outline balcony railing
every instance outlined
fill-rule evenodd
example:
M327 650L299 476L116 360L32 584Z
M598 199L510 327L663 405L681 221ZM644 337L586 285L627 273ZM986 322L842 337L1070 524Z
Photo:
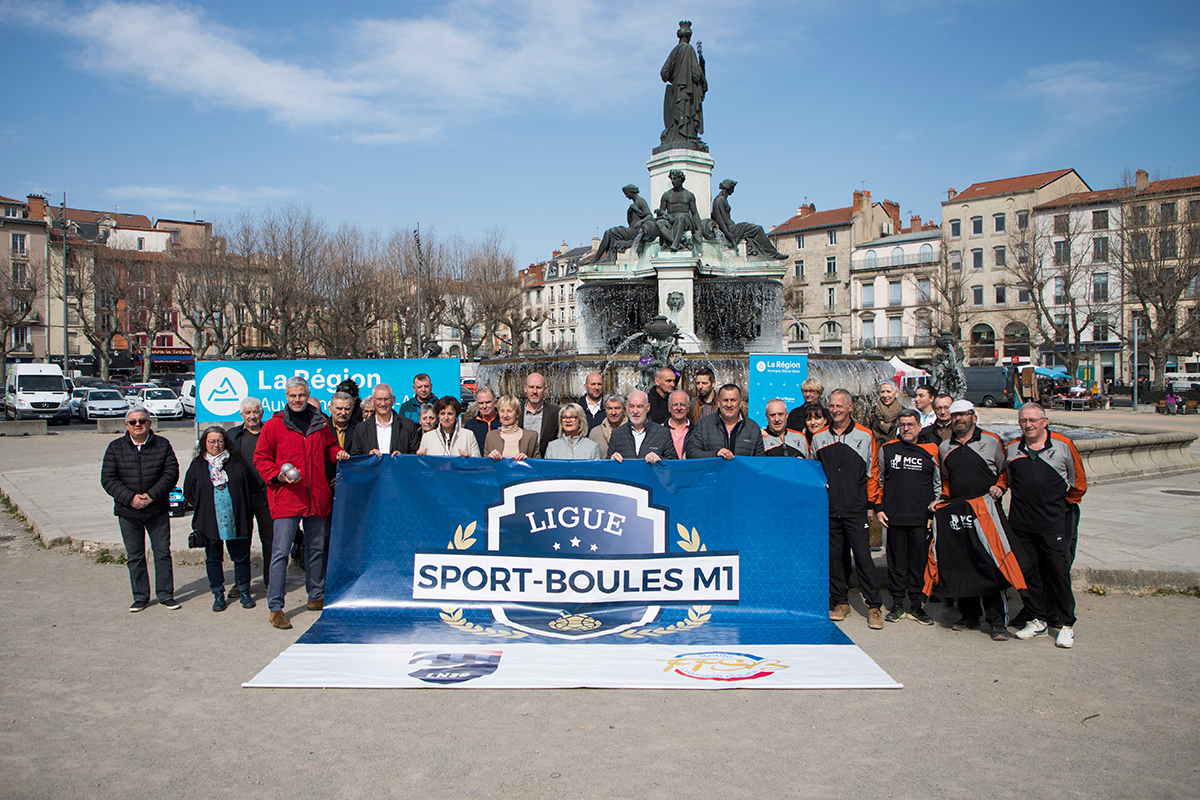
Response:
M908 346L908 337L876 337L874 338L861 338L858 346L862 349L900 349Z
M905 266L930 265L939 262L936 254L923 254L918 253L895 257L890 256L884 257L876 257L872 262L865 259L854 261L851 268L855 270L864 269L882 269Z

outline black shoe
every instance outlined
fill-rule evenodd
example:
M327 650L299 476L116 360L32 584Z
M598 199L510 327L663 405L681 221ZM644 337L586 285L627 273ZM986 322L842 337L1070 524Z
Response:
M137 613L145 609L148 605L148 601L136 600L129 606L128 611L131 613Z
M163 601L159 601L159 605L169 610L177 610L181 609L181 605L173 599Z
M243 608L251 609L256 607L256 603L251 594L249 588L248 588L240 592L240 601Z
M227 594L228 600L233 600L238 599L240 595L240 591L239 587L235 583L229 590Z
M908 613L915 621L922 625L933 625L934 621L925 611L922 606L917 605Z
M904 608L898 604L893 606L889 609L889 613L885 617L885 621L891 623L899 622L905 615Z
M961 631L978 629L980 624L979 618L964 618L952 625L952 629L956 631Z
M1005 628L998 626L993 626L991 634L991 639L994 641L1007 641L1011 639L1011 636Z
M212 593L214 594L214 601L211 609L215 612L219 612L224 611L227 607L225 592L223 590Z

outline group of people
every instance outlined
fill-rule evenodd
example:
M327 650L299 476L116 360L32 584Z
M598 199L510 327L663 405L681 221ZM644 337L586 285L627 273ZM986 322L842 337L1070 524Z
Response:
M790 410L780 398L765 403L766 428L749 418L740 386L717 383L711 368L695 372L693 394L676 387L676 371L663 367L649 390L605 395L600 373L587 375L584 396L560 406L546 400L546 378L535 371L525 378L523 399L479 388L470 415L455 396L435 397L428 374L415 376L412 396L397 409L392 387L378 383L363 401L352 381L337 387L324 414L301 376L287 380L285 408L264 422L261 402L249 397L241 405L242 423L227 431L218 425L205 430L184 478L183 492L195 510L192 528L203 541L214 611L223 611L233 598L252 609L250 537L256 526L264 557L263 581L272 626L291 628L283 609L289 555L297 556L305 569L308 610L323 609L326 556L338 461L354 456L423 455L501 459L643 460L761 457L811 458L822 464L828 487L830 620L843 621L850 615L849 580L852 568L867 608L868 626L874 630L907 617L931 626L925 600L958 603L957 629L974 629L986 617L993 640L1006 640L1010 623L1024 640L1058 627L1057 644L1071 647L1075 620L1069 575L1078 527L1078 505L1087 486L1082 461L1068 438L1048 430L1045 410L1030 402L1019 410L1022 437L1008 444L978 427L973 405L920 386L912 409L903 405L894 382L883 382L868 426L854 421L852 395L843 388L828 393L815 377L802 383L803 403ZM148 535L154 557L157 599L165 608L175 608L167 499L180 471L169 441L151 432L147 412L134 408L126 415L127 433L107 448L101 482L114 501L128 557L135 613L150 602L144 544ZM870 527L876 517L885 530L890 607L886 616L871 554ZM1021 591L1024 609L1010 621L1003 591L1009 584ZM225 594L223 561L226 551L234 565L234 586ZM999 503L1006 492L1012 494L1007 518ZM980 547L996 569L979 564Z

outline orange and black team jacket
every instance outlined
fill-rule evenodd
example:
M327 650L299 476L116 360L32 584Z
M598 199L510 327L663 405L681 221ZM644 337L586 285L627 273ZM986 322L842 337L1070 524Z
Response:
M941 495L942 479L937 446L933 444L908 444L896 438L882 445L879 452L879 464L882 500L875 507L876 512L883 511L886 515L890 526L925 527L930 516L929 505Z
M950 499L974 498L987 494L992 486L998 486L1003 490L1007 490L1008 484L1005 449L1001 439L995 434L976 427L971 437L963 444L953 437L941 443L939 453L943 471L942 494Z
M879 480L878 452L874 437L869 429L854 422L842 434L834 434L830 426L814 433L812 444L812 456L822 464L826 475L828 487L829 515L833 517L846 517L865 516L867 511L875 508L882 498Z
M1007 467L1012 494L1008 516L1013 527L1023 531L1043 532L1058 537L1063 535L1068 504L1078 504L1086 492L1087 484L1082 460L1072 441L1064 435L1050 431L1044 447L1040 451L1029 448L1022 437L1010 443L1006 449Z

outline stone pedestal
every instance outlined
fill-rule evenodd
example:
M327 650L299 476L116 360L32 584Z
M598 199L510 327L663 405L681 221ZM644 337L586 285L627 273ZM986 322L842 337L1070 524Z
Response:
M689 251L683 251L674 254L660 255L652 260L657 277L659 312L676 325L683 337L679 344L685 352L694 353L701 351L696 339L694 319L694 281L699 260Z
M708 153L685 149L674 149L654 155L647 163L651 179L650 192L646 199L653 211L658 209L662 196L671 186L669 175L670 170L678 169L684 172L685 176L684 188L692 192L696 198L697 208L702 219L710 218L713 195L711 191L711 175L714 164L714 160Z

